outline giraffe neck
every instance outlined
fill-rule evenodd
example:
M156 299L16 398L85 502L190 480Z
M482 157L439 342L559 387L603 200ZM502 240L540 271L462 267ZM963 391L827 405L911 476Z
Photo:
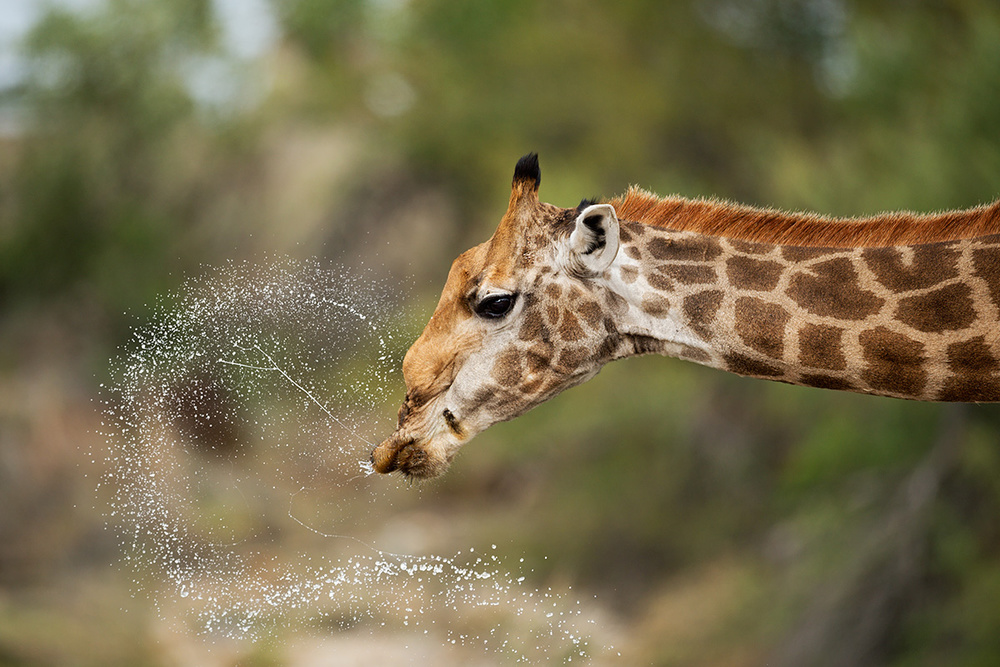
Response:
M661 352L743 375L805 385L922 400L999 401L1000 389L1000 235L910 245L838 248L754 242L623 221L621 227L622 247L610 273L610 288L629 305L618 331L634 342L628 353Z

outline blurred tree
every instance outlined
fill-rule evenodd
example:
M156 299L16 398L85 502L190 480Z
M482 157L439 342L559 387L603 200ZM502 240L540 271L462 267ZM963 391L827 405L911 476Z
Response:
M15 102L23 109L16 161L11 167L11 196L1 204L5 225L0 238L0 304L86 292L90 298L113 306L138 305L166 284L164 276L178 266L177 255L208 184L197 180L207 173L199 165L184 162L204 157L191 149L192 135L200 142L223 146L200 116L184 71L199 59L219 52L210 0L109 0L84 14L51 8L26 39L25 52L29 75Z

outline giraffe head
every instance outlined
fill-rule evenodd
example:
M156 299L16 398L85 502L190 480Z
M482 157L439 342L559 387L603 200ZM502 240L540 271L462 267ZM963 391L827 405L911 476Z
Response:
M540 173L536 154L522 157L515 169L509 206L492 238L460 255L452 265L441 298L427 326L405 356L402 367L407 390L395 432L372 452L373 469L382 473L397 471L412 477L433 477L443 473L460 447L492 424L515 418L563 390L589 379L617 350L619 338L608 309L622 308L605 284L619 247L619 226L612 206L585 202L575 209L563 209L538 201Z

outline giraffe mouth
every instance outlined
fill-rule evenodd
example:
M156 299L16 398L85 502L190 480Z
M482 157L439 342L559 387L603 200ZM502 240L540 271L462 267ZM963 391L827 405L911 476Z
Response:
M374 448L371 454L371 461L374 471L383 474L398 472L407 477L425 479L439 476L445 472L450 465L451 457L442 455L422 442L410 437L401 436L397 432Z

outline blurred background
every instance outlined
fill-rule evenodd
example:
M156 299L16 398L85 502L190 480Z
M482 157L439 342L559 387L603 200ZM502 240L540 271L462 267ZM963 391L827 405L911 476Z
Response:
M381 635L377 645L334 629L303 635L290 626L270 642L214 644L170 626L117 565L120 548L96 482L105 471L98 391L133 328L149 320L156 299L224 261L280 256L356 266L410 286L400 325L415 338L433 307L454 255L489 236L505 208L513 165L527 151L541 153L543 201L572 207L583 197L614 196L633 183L662 194L723 197L754 204L843 215L974 206L1000 195L1000 6L990 0L626 0L616 2L496 0L5 0L0 11L0 665L373 664L504 662L502 657L451 651L413 659L407 633ZM443 480L395 490L441 553L484 541L533 561L532 585L571 587L597 612L621 656L609 664L698 665L1000 665L1000 409L991 406L919 404L746 380L670 359L645 358L611 364L597 379L475 439ZM404 389L399 376L378 409L387 434Z

